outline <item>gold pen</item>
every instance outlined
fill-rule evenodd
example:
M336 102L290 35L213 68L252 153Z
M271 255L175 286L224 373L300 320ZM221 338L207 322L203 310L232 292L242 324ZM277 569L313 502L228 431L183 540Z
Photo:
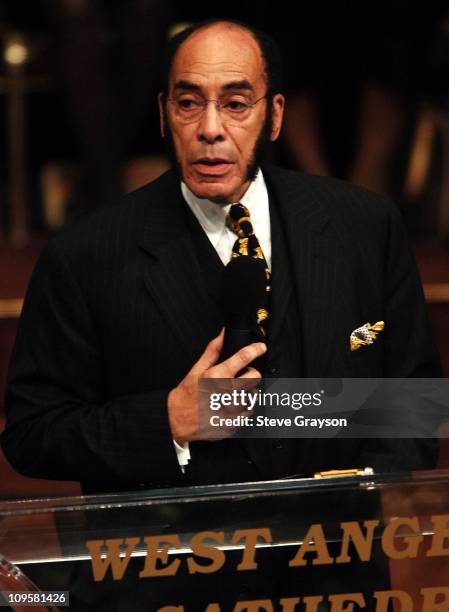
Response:
M366 467L364 468L356 468L341 470L333 470L317 472L314 474L314 478L318 479L327 478L339 477L352 476L357 476L374 475L374 470L370 467Z

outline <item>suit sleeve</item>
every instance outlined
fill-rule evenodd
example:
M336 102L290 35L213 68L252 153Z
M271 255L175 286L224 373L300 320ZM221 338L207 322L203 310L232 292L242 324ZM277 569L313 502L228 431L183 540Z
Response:
M88 304L57 243L53 241L43 253L33 273L27 293L19 326L8 377L6 397L7 425L1 439L3 449L12 466L24 475L43 478L85 481L94 490L102 491L182 484L182 474L177 458L168 421L167 406L168 389L159 389L111 399L104 398L101 346Z
M442 375L439 356L433 338L426 304L420 278L415 259L401 216L396 206L392 204L390 210L389 235L385 268L386 283L385 288L385 378L403 378L407 377L424 378L440 377Z
M419 273L409 239L398 208L389 201L389 227L385 261L385 293L384 297L385 311L384 352L384 378L433 378L442 376L439 355L434 342ZM377 472L405 471L434 468L437 461L439 445L436 439L425 438L421 439L382 439L366 441L363 453L366 465L375 466Z

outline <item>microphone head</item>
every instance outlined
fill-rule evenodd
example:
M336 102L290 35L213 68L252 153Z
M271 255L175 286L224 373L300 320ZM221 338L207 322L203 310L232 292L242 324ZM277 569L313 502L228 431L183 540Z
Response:
M263 303L267 283L265 269L265 263L263 260L254 258L249 256L240 256L230 260L226 266L223 273L222 292L222 303L225 313L241 315L252 315Z

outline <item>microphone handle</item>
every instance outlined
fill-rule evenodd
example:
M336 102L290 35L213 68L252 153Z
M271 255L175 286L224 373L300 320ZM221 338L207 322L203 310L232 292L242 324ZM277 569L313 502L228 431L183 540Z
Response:
M242 348L254 342L254 334L251 329L242 329L230 327L225 327L223 346L220 357L220 361L226 360Z

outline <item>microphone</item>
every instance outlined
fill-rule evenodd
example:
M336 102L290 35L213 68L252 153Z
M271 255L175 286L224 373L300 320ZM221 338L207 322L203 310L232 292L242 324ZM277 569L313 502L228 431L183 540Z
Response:
M220 360L225 360L245 346L258 340L255 331L256 312L264 302L264 295L266 291L265 261L248 256L241 256L231 259L224 269L222 287L222 302L225 318L225 325L224 340Z

